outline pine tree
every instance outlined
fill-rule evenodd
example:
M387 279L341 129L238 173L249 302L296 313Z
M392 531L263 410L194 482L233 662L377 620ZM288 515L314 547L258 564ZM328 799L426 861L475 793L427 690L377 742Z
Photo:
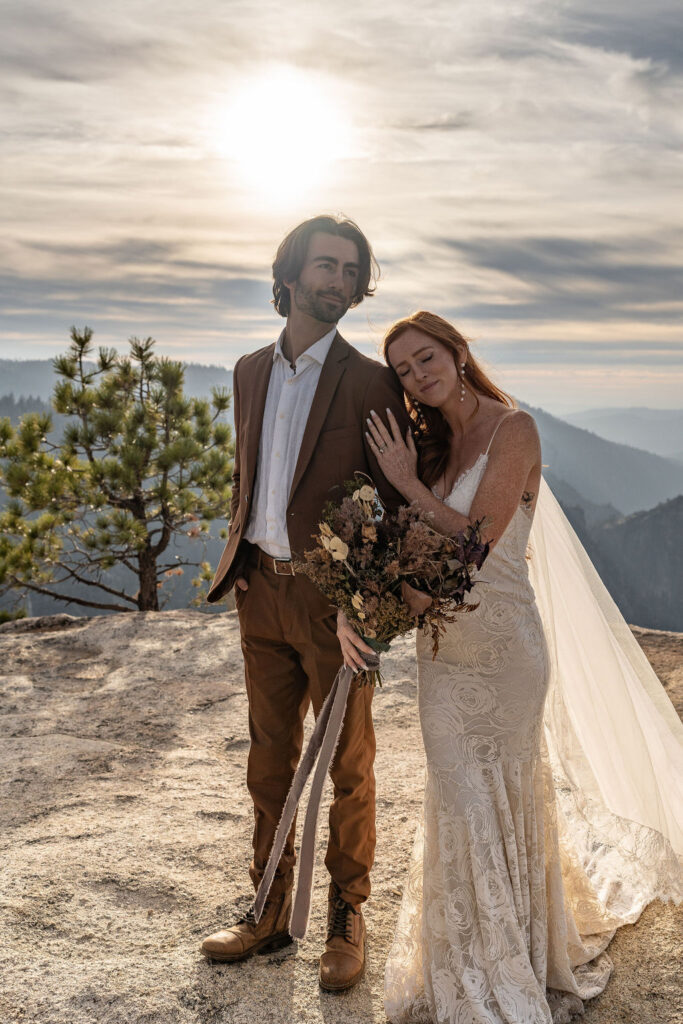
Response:
M174 535L184 534L198 541L208 530L210 520L225 517L229 506L233 448L230 426L221 418L230 405L230 394L214 387L211 402L183 395L183 364L153 354L154 340L131 338L128 357L102 347L93 363L92 330L72 328L69 351L53 361L58 379L52 397L52 409L66 417L61 439L55 444L47 438L53 426L49 413L26 414L15 429L7 418L0 420L0 482L9 500L0 513L0 590L31 591L92 608L116 611L159 610L159 592L167 576L180 573L186 564L200 569L194 585L211 578L207 562L174 559L168 549ZM125 566L137 579L137 591L113 584L107 573L116 565ZM67 593L59 587L70 583Z

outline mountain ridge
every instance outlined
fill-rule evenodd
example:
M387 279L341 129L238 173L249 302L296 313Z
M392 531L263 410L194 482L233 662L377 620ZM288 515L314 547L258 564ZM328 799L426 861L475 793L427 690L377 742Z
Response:
M635 407L596 408L562 416L561 418L572 425L585 429L604 439L663 456L680 460L683 455L683 409L658 409Z
M600 577L625 619L645 628L683 631L683 547L679 541L683 530L683 494L649 509L603 521L589 522L589 517L581 506L560 504Z
M612 505L624 514L646 509L683 493L683 465L672 459L603 439L585 429L573 426L539 408L519 402L519 406L533 416L539 431L544 466L555 476L567 482L589 501L597 505Z
M0 359L0 396L14 395L15 400L34 396L44 402L50 399L56 378L52 359L34 360L20 360ZM210 397L212 385L232 388L232 371L217 364L204 364L181 361L185 368L185 391L195 397ZM86 367L95 369L95 362L90 362Z
M590 503L599 506L612 506L624 514L652 507L683 492L683 464L648 451L604 439L584 428L576 426L539 408L520 401L519 405L535 417L541 438L544 463L555 478L564 480ZM49 399L54 383L54 373L51 360L30 361L14 360L0 360L0 396L13 394L15 401L30 393L44 402ZM220 366L185 363L185 392L198 397L208 397L213 386L232 387L232 372ZM20 367L32 369L28 377L20 373ZM227 417L232 424L232 408Z
M680 628L683 595L678 585L677 530L681 526L675 499L683 493L683 465L657 455L600 438L588 430L570 424L544 410L520 403L536 419L542 444L545 477L623 614L638 624L657 628ZM218 368L191 363L186 370L186 393L204 397L215 383L230 387L232 375L224 368L216 381ZM633 527L629 517L655 511L660 540L659 551L669 552L658 560L657 580L640 548L639 531L648 532L650 519L639 520ZM191 586L192 570L168 580L163 589L170 609L184 608L196 593ZM28 411L33 400L45 412L47 402L35 396L36 380L31 381L34 396L31 400L0 395L0 416L7 413L14 419ZM225 523L222 519L211 524L203 557L215 565L224 546L217 533ZM34 594L28 608L34 614L44 614L70 606ZM174 551L182 561L195 546L190 540L178 539ZM53 413L52 441L57 439L63 418ZM128 583L127 571L119 566L112 571L122 586ZM55 380L50 361L45 361L52 384ZM1 607L8 607L6 598Z

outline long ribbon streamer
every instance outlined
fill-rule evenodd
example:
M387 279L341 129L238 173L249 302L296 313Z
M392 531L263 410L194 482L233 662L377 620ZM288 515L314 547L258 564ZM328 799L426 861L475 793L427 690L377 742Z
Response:
M259 921L279 863L305 785L317 761L317 766L311 787L302 835L297 884L289 933L295 938L304 939L308 923L315 862L315 846L317 823L324 782L332 762L342 729L353 672L349 667L342 666L323 705L308 744L295 773L275 835L266 867L256 895L253 911L255 920ZM370 658L366 657L368 668L375 669Z
M309 917L315 862L315 846L318 817L324 783L336 749L343 725L349 691L353 674L350 668L346 667L337 675L337 685L310 790L302 834L299 856L299 870L290 926L290 933L293 938L301 939L305 937Z

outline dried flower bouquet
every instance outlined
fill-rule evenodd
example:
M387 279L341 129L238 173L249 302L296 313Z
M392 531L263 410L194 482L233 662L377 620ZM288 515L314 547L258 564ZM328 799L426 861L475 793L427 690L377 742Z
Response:
M303 559L296 562L295 569L309 577L337 608L341 608L368 645L378 652L388 651L391 640L419 626L430 630L435 658L438 651L440 636L456 615L478 607L465 602L465 596L475 584L474 572L479 570L487 557L489 546L481 537L482 521L478 521L454 536L445 536L434 529L431 516L414 503L391 512L384 508L373 486L361 477L346 483L347 495L341 502L326 505L315 539L317 545L304 553ZM421 616L413 616L402 597L402 582L430 596L433 602ZM373 671L362 682L381 681Z

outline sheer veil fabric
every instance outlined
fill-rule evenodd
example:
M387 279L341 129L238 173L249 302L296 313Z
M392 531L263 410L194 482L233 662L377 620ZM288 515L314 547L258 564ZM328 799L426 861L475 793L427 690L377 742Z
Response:
M385 1009L394 1024L565 1024L606 986L612 965L604 951L618 926L635 921L652 899L683 901L683 727L661 685L546 483L542 480L532 525L521 507L481 572L498 578L478 610L456 626L437 665L418 637L419 702L428 760L424 815L418 826L398 923L385 974ZM485 468L486 457L457 487L465 515ZM497 759L469 757L467 744L488 730ZM481 651L506 663L514 698L486 665ZM520 735L527 729L524 749L509 724L519 709ZM472 657L468 671L460 653L468 644ZM461 722L472 723L460 734L447 724Z
M600 578L547 484L543 480L530 537L530 575L551 656L551 679L545 706L545 732L560 808L572 825L568 839L584 862L591 864L591 877L603 895L606 906L626 922L633 922L652 899L683 901L683 725L650 664Z

